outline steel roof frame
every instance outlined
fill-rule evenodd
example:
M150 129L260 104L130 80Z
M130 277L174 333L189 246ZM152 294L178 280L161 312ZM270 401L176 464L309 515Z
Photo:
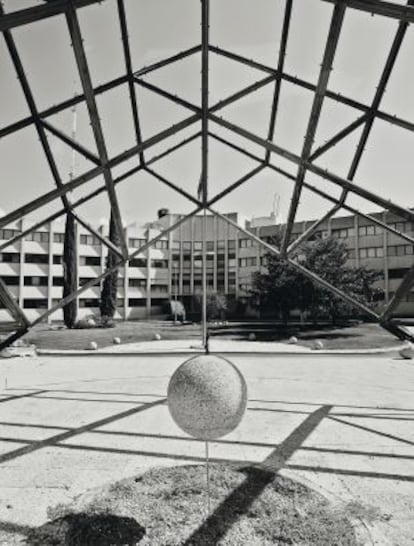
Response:
M361 187L353 181L374 121L380 119L409 131L414 131L414 123L380 110L380 104L409 24L414 21L414 0L408 0L405 6L380 0L319 0L333 4L331 22L321 66L318 82L314 84L285 72L284 65L289 37L292 9L295 0L286 0L276 69L209 43L210 0L201 0L201 43L136 71L132 64L124 0L116 0L125 64L125 75L93 88L77 14L78 9L107 0L46 0L43 5L7 13L0 7L0 25L31 114L0 129L0 139L29 126L35 127L55 183L57 187L0 218L0 228L59 198L62 202L62 208L0 245L0 252L32 231L64 214L71 213L79 223L100 239L119 258L115 265L62 300L33 321L29 321L0 278L0 298L20 326L9 338L0 342L0 350L24 334L28 330L134 257L199 212L209 212L236 228L268 251L274 253L317 283L343 299L402 339L414 338L393 316L399 304L414 284L414 264L403 279L392 300L380 315L300 265L293 258L293 253L327 220L341 208L370 221L412 243L414 239L377 218L357 210L345 201L350 193L358 195L414 223L414 212ZM373 100L369 106L328 89L328 83L344 17L348 9L361 10L398 21L398 27ZM64 17L70 34L83 93L39 112L12 36L11 29L56 16ZM122 219L115 188L123 180L140 171L145 171L192 202L197 207L140 248L130 254L122 228ZM293 183L293 193L281 248L275 248L213 209L213 205L265 169L281 174ZM313 104L300 157L274 143L282 82L289 82L313 93ZM106 142L99 118L96 96L124 84L128 86L129 99L136 143L133 147L112 158L108 157ZM143 79L145 75L197 53L201 53L201 94L200 107ZM211 54L220 55L266 73L264 77L213 105L209 105L209 58ZM269 84L274 85L268 129L266 139L218 116L218 111ZM258 165L215 195L209 196L208 158L210 137L254 160ZM201 138L201 172L197 195L193 195L154 170L153 164L197 138ZM140 123L137 84L191 111L190 116L147 139L143 139ZM54 126L47 118L79 103L86 103L98 154L88 149ZM80 217L75 208L105 192L121 238L119 249ZM317 148L312 149L321 112L326 98L345 104L360 113L359 117ZM347 179L316 165L314 161L361 126L362 130ZM289 243L300 197L303 187L333 203L332 208L315 222L293 243ZM60 177L47 134L52 134L95 165L92 169L65 183ZM145 151L198 122L202 128L151 159L146 158ZM211 131L211 122L263 148L263 158ZM338 199L305 181L307 170L343 189ZM74 202L69 201L68 192L84 184L103 174L105 184ZM271 162L271 154L280 155L298 167L296 176ZM137 158L137 165L116 178L112 174L112 168L132 158ZM205 303L206 283L204 255L203 280L203 341L207 344Z

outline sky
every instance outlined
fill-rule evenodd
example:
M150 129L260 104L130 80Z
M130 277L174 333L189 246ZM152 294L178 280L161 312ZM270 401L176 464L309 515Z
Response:
M329 84L330 89L366 104L371 102L398 25L396 21L348 9L340 36ZM39 111L82 92L64 16L57 16L33 24L20 27L12 32ZM125 0L133 66L135 70L200 43L200 2L196 0ZM268 65L277 66L285 0L211 0L210 43ZM414 134L377 119L354 182L407 207L414 206L412 186ZM1 210L7 213L52 189L54 184L35 130L32 126L0 139ZM320 0L295 0L284 71L313 83L317 81L333 8L333 4ZM79 9L78 14L93 84L98 85L126 73L115 0L106 0L100 4ZM161 206L180 213L192 211L193 204L148 174L140 172L117 185L117 195L125 224L152 220ZM277 173L267 169L217 203L219 212L237 211L248 217L270 215L277 201L279 222L286 219L294 183ZM283 81L274 141L294 153L300 154L313 100L312 92ZM97 103L110 158L136 144L127 86L123 85L97 97ZM381 106L382 110L414 122L414 74L412 70L414 47L414 27L410 25ZM197 54L147 75L146 80L198 105L201 101L201 55ZM211 197L257 166L255 162L211 138L209 144L209 193ZM211 53L209 100L211 104L260 79L267 74ZM190 115L190 111L137 85L139 115L144 140ZM224 118L266 139L274 83L220 111ZM201 166L201 142L200 138L152 166L155 170L190 193L196 195ZM0 128L28 115L28 109L5 45L2 39L0 45ZM326 98L314 143L314 150L362 113ZM76 114L69 110L48 118L49 122L69 135L74 129L74 114L76 118L75 139L97 154L85 104L77 107ZM358 129L336 147L318 159L317 164L346 178L360 133ZM73 164L75 177L92 168L92 164L48 132L48 137L63 181L68 182ZM323 214L333 205L329 202L304 189L298 209L298 220L311 219ZM99 198L80 207L78 212L94 224L109 216L108 197L103 193ZM263 150L210 122L211 131L262 157ZM145 152L147 159L199 130L200 124L195 125ZM305 180L336 197L341 193L339 187L308 173ZM73 202L104 183L101 176L71 193ZM2 0L5 12L42 3L32 0ZM62 207L59 199L29 216L32 220L43 218ZM347 202L365 212L374 212L379 208L357 197L350 196ZM272 163L295 175L298 167L272 153ZM137 164L137 157L112 170L114 178Z

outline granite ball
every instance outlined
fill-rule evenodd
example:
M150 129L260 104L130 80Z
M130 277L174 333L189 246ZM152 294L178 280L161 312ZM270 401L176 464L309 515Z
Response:
M317 340L314 342L313 349L316 350L322 350L324 348L324 344L323 343L321 340Z
M89 344L89 349L92 350L97 350L98 346L96 342L95 341L91 341Z
M174 373L169 382L167 399L170 413L176 424L186 433L201 440L213 440L221 437L233 431L239 424L245 412L247 403L247 387L244 378L235 365L221 357L213 355L197 355L184 362Z
M408 343L406 346L401 349L400 348L399 355L403 358L409 360L414 358L414 346L412 343Z
M159 333L155 333L153 337L155 341L156 339L157 341L161 340L161 335Z
M298 342L298 338L294 336L291 336L288 341L289 344L297 344Z
M113 342L113 343L117 345L121 343L121 341L120 337L114 337Z
M256 339L256 334L254 333L250 333L248 337L248 340L251 341L255 341Z

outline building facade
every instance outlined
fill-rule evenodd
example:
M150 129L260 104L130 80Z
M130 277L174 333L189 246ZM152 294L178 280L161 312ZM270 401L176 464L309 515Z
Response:
M118 281L118 318L138 319L162 316L169 300L176 298L183 302L187 310L191 310L197 297L202 293L203 216L193 216L120 269ZM62 262L64 223L57 221L49 224L8 246L0 251L0 276L31 321L62 299L63 272ZM379 307L390 300L403 277L414 262L413 244L367 220L356 216L333 217L320 226L313 238L335 236L347 245L349 266L365 266L383 271L382 285L384 298ZM244 312L253 273L263 267L264 249L234 226L214 216L208 215L206 219L206 264L207 286L210 291L226 294L235 313L240 302ZM99 275L105 270L107 247L95 236L80 226L77 234L79 287ZM124 228L130 251L135 251L180 219L181 215L169 213L167 209L160 209L157 221L141 226L134 224ZM248 220L235 213L228 213L226 217L267 242L283 229L274 216ZM79 318L99 313L100 283L81 293L78 299ZM372 215L410 237L414 237L414 225L387 212ZM28 227L23 219L13 227L0 230L0 246ZM399 307L399 315L414 316L414 290ZM296 223L291 237L296 238L313 224L312 220ZM0 311L0 320L11 320L4 306ZM51 316L51 320L62 320L62 313L59 309ZM105 234L108 227L100 226L99 230Z

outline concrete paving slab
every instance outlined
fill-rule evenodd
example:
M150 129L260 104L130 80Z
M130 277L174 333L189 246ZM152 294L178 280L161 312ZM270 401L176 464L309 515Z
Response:
M414 545L414 365L391 355L329 355L312 353L306 354L265 355L237 354L230 357L245 376L249 391L248 409L242 423L234 432L209 446L212 460L234 460L260 464L267 459L274 469L307 483L335 499L339 504L353 506L373 537L371 544ZM122 354L79 356L41 356L31 359L14 359L0 362L0 387L7 379L8 389L0 392L0 540L9 540L5 529L39 525L46 521L49 510L59 503L67 503L92 489L135 474L154 466L167 466L204 461L204 445L181 432L171 419L165 401L168 382L174 370L186 358L181 355L134 355Z

